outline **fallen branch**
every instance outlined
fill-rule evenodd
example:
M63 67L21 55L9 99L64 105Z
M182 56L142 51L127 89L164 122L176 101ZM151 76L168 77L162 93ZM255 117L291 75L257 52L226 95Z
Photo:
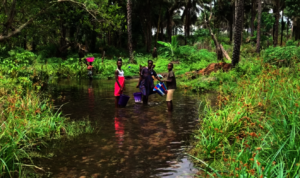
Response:
M231 62L231 58L230 57L226 51L220 43L220 47L221 49L223 54L226 58L228 60Z

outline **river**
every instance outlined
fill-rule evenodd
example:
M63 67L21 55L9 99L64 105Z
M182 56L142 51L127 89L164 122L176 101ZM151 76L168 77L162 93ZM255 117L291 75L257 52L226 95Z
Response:
M186 148L190 148L190 141L192 138L192 132L196 129L199 122L199 104L207 98L215 98L210 94L201 95L178 90L174 93L174 110L172 114L168 114L164 96L162 97L156 94L149 97L149 105L147 106L134 102L133 93L138 92L136 88L137 80L127 80L125 94L131 97L126 108L115 109L113 92L114 90L114 80L98 80L94 79L91 83L89 80L62 80L50 85L49 90L56 105L61 107L63 115L73 120L89 120L100 128L91 134L84 134L69 141L64 139L50 144L42 152L46 156L38 161L36 164L45 170L44 177L51 177L66 178L70 177L88 178L105 177L109 178L114 177L126 177L130 178L147 177L192 177L197 171L189 157L185 153Z

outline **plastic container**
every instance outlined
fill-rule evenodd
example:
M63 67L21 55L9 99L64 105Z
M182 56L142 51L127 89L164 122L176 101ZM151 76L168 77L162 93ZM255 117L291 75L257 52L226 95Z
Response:
M162 88L163 88L165 93L167 93L167 88L163 82L160 83Z
M94 62L94 57L88 57L86 58L87 62Z
M127 107L126 106L130 97L126 95L122 95L124 94L120 95L120 98L118 104L123 107Z
M163 88L161 83L157 84L154 88L153 91L157 91L158 94L162 96L166 95L165 94L164 88Z
M140 92L135 93L133 94L135 102L138 103L142 101L142 93Z

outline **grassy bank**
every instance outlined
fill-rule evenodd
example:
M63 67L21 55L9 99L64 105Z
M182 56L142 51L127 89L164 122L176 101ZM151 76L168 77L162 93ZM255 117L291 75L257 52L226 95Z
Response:
M195 146L191 154L207 174L213 177L298 177L300 165L300 146L299 137L300 130L299 126L300 122L299 115L300 83L298 79L300 72L300 65L296 64L280 68L265 63L267 60L256 60L256 62L250 62L257 68L255 75L246 74L236 80L226 82L221 85L219 89L218 104L218 110L212 108L207 105L205 113L201 122L201 126L195 134L196 141Z
M25 77L15 78L11 78L1 75L0 76L0 117L1 121L0 132L0 175L7 177L24 177L22 170L26 168L35 168L34 164L31 160L32 156L31 151L37 151L42 147L46 145L46 142L52 139L58 139L63 136L70 137L83 133L90 132L93 130L89 122L70 122L65 118L60 115L60 113L54 113L52 102L35 89L30 79Z
M7 75L11 77L26 77L35 76L40 79L57 78L82 78L87 77L87 68L84 62L79 63L78 54L70 54L66 60L54 57L50 58L45 58L42 56L19 48L12 50L8 51L4 57L0 57L0 69L4 75ZM154 59L155 69L157 73L167 72L167 64L172 61L177 61L180 63L175 65L175 70L177 75L181 75L187 72L201 69L213 62L217 62L215 52L210 52L204 49L198 51L195 47L189 46L185 46L185 50L183 54L176 57L171 57L163 52L159 55L158 59ZM95 78L101 78L105 79L114 77L114 73L117 67L116 65L117 57L114 57L110 59L105 58L102 64L101 54L95 53L86 55L95 57L93 73ZM147 60L152 59L151 55L138 54L136 54L134 63L131 63L128 58L124 58L121 56L123 60L123 69L126 76L138 76L140 65L147 66Z

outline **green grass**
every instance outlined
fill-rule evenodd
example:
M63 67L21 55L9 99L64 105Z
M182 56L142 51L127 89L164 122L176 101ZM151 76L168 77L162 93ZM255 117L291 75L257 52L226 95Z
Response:
M93 128L88 121L74 122L70 122L65 118L60 115L60 113L54 113L53 106L49 100L42 96L42 94L32 88L32 83L27 79L23 77L18 79L14 78L9 78L4 76L0 76L0 117L1 121L0 130L0 175L4 175L8 177L24 177L23 172L24 168L33 167L34 164L31 159L30 152L37 151L49 141L54 139L58 139L63 135L67 137L72 137L84 133L89 133L93 131Z
M247 74L240 77L237 81L228 81L220 86L218 100L216 104L217 110L207 105L201 122L201 126L194 136L196 140L194 149L191 153L201 168L205 171L207 175L221 177L299 177L300 159L300 120L299 116L300 112L299 104L300 94L300 83L298 79L300 67L299 64L293 68L278 68L269 65L265 65L262 61L258 60L254 66L260 66L261 69L254 75Z

